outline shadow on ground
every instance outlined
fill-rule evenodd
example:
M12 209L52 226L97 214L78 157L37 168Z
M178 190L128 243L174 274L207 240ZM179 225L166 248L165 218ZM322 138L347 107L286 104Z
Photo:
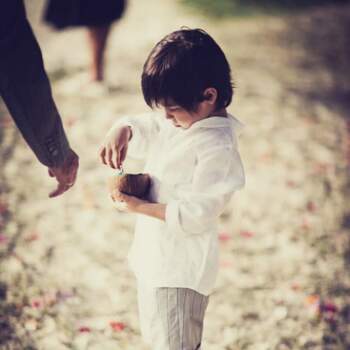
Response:
M315 9L303 15L290 17L287 21L287 29L280 37L282 45L293 54L295 52L304 52L303 56L295 54L297 67L304 73L295 79L302 79L306 84L289 84L289 90L291 94L296 94L305 101L306 105L320 104L325 105L337 115L345 119L348 130L348 140L345 146L347 161L347 168L339 171L350 173L350 79L350 6L344 6L321 8ZM324 331L323 342L323 349L350 349L350 287L345 281L349 280L348 272L350 267L350 212L349 207L343 218L340 232L336 235L342 235L344 264L342 272L331 281L327 281L327 293L324 305L326 316L327 326ZM327 310L327 299L339 299L343 301L342 305L335 314ZM343 186L343 198L350 198L350 180L349 175ZM330 246L335 237L328 237ZM316 286L316 289L321 289L321 286Z
M247 0L243 1L237 0L218 0L214 1L208 0L180 0L185 4L211 17L232 17L247 16L259 14L266 15L283 15L292 13L297 13L306 9L318 6L322 6L332 4L337 4L339 5L349 3L349 0Z
M311 84L305 84L302 90L291 87L291 92L299 94L305 99L312 103L316 101L321 102L337 112L346 118L350 118L350 64L350 5L345 6L331 7L316 9L301 16L292 17L288 21L288 29L281 43L287 43L289 50L301 48L306 52L305 56L299 58L297 64L306 76L313 77ZM313 74L316 69L322 74Z
M35 350L33 343L29 334L18 334L16 326L23 315L23 306L26 302L18 295L14 300L13 295L17 295L20 289L11 292L12 296L9 299L9 285L0 277L0 348L6 350ZM7 205L6 198L10 191L8 187L4 170L8 162L11 161L18 135L13 126L6 109L0 98L0 157L1 161L0 174L0 239L1 243L9 238L5 234L7 223L11 221L12 215ZM17 232L6 245L1 245L0 250L0 274L4 261L14 254L21 230L18 229ZM8 128L14 129L11 132L4 132Z

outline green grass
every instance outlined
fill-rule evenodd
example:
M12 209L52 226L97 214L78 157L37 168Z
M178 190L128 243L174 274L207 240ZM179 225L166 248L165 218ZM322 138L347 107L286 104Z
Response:
M349 0L179 0L183 3L194 9L198 10L204 14L211 17L234 17L247 16L261 14L274 14L272 15L284 14L292 12L301 11L309 7L329 4L342 3L349 3Z

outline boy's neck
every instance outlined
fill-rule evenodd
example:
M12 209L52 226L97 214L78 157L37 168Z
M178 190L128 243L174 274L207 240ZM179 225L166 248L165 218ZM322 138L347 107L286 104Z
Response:
M212 112L209 116L210 117L214 116L223 117L227 117L227 113L226 108L222 108L222 109Z
M218 110L209 111L205 114L200 117L199 115L194 122L195 122L209 118L214 117L222 117L227 118L228 116L226 109L227 108L223 108Z
M223 109L213 111L208 114L209 115L201 119L204 119L212 117L227 117L227 113L226 108L221 108Z

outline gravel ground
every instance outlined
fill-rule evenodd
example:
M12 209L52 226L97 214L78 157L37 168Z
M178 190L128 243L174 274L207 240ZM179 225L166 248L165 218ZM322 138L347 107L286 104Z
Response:
M107 196L106 181L112 173L98 162L98 147L108 127L120 116L142 112L147 109L142 99L139 81L142 65L151 47L164 35L182 25L205 28L221 44L232 65L236 88L234 102L229 110L247 125L239 143L248 181L245 189L237 193L222 216L220 223L221 257L217 287L210 299L205 324L203 350L285 350L289 349L340 350L350 349L350 243L349 239L350 209L346 199L349 194L350 126L347 107L335 99L333 72L302 40L314 30L310 18L327 18L324 14L344 14L343 8L316 10L293 17L268 17L225 20L209 20L178 6L172 0L150 1L144 2L130 1L126 16L114 28L110 38L107 56L107 83L104 87L83 83L89 60L84 31L74 30L58 33L50 31L39 21L40 10L31 3L30 12L43 52L55 96L72 146L80 156L81 164L78 181L70 192L56 199L49 199L48 195L54 184L20 137L4 107L0 105L1 130L0 137L1 168L0 173L0 349L81 350L148 349L141 341L138 320L134 277L128 269L125 258L132 239L134 215L115 212ZM124 168L129 172L141 171L143 163L127 160ZM337 81L345 75L340 73Z

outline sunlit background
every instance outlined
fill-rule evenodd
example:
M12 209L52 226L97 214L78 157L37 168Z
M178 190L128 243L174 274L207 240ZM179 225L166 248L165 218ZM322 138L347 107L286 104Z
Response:
M133 235L134 215L116 212L107 194L107 179L113 172L100 164L98 157L99 146L107 130L118 117L147 111L140 88L142 66L151 48L166 34L183 26L203 28L211 34L224 50L231 64L235 86L235 98L228 110L246 125L240 140L240 150L247 176L246 188L236 193L220 219L220 270L216 288L210 299L205 322L203 349L208 350L346 350L350 349L350 242L349 238L350 218L349 196L350 154L350 1L204 0L130 0L122 18L114 23L108 39L105 61L105 78L103 82L91 82L91 55L86 28L55 31L43 21L45 1L27 0L28 15L40 44L56 102L72 147L81 156L78 182L69 192L56 199L49 199L48 194L56 185L22 139L4 105L0 101L0 349L88 350L147 350L141 340L137 310L135 280L127 265L126 257ZM142 172L142 163L128 159L124 167L127 172Z

